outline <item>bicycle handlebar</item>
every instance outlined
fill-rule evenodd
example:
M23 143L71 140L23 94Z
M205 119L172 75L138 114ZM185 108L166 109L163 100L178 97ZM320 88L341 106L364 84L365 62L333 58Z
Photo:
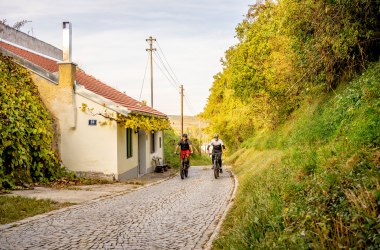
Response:
M209 155L222 155L222 152L217 152L219 153L209 153Z

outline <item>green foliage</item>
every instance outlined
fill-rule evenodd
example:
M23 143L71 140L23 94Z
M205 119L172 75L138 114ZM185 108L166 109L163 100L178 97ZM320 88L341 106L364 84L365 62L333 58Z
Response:
M180 164L180 160L178 155L174 154L174 151L177 144L180 139L180 136L175 134L174 130L170 129L164 132L164 154L166 163L171 167L175 168L179 168Z
M339 248L376 249L380 248L380 194L379 190L380 180L380 152L379 148L380 130L380 62L378 62L348 84L342 84L335 93L328 93L316 100L306 100L297 112L284 124L274 131L262 132L244 143L244 147L229 158L240 180L240 186L234 206L224 225L222 235L215 243L214 247L218 249L276 248L285 249L335 249Z
M168 165L175 168L179 168L180 164L180 160L179 155L174 154L174 150L177 144L181 138L180 135L176 134L173 129L170 129L165 131L164 144L164 150L165 160ZM198 139L194 138L188 138L191 140L194 152L191 157L190 164L190 165L195 166L209 165L212 163L211 162L210 158L206 156L201 154L199 150L200 148L200 144Z
M209 120L208 133L219 132L227 145L236 152L229 158L240 179L240 185L235 204L225 223L221 237L213 244L216 249L336 249L340 248L369 249L380 249L380 199L380 157L379 145L380 135L380 65L379 61L380 37L379 0L304 0L265 0L250 6L247 16L236 28L239 43L226 51L223 71L216 75L206 107L200 117ZM365 73L351 81L355 75L364 71Z
M52 117L40 99L37 88L31 79L29 72L25 69L19 66L10 59L0 55L0 149L0 189L7 188L11 188L15 185L23 185L34 182L46 182L51 181L62 176L65 172L61 167L56 152L52 149L54 133L54 127Z
M285 122L289 117L303 102L311 97L315 98L326 93L334 91L340 81L344 81L351 78L356 72L365 69L369 62L379 59L380 43L380 26L379 11L380 1L364 0L343 1L309 0L304 1L294 0L287 0L275 1L265 0L251 6L246 17L236 28L236 32L239 43L226 51L223 71L215 76L209 99L201 117L209 121L208 133L219 132L225 141L227 145L234 145L232 149L237 149L239 144L260 131L266 131L273 130Z
M359 68L363 69L368 61L378 60L380 42L377 42L380 30L379 7L380 1L364 0L338 1L314 0L308 0L300 2L296 0L284 0L280 3L287 8L287 14L285 18L290 29L290 34L295 37L294 48L297 53L297 70L303 72L303 82L311 82L314 84L322 85L330 89L335 87L342 76L352 74L354 70Z

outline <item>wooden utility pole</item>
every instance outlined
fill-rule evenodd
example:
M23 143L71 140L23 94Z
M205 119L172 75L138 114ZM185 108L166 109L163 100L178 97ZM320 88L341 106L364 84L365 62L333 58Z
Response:
M156 41L156 39L153 39L152 36L145 40L149 43L149 48L145 50L150 52L150 67L151 85L151 106L153 109L153 63L152 52L156 50L156 48L153 48L153 41Z
M183 135L184 131L184 126L182 125L184 125L183 121L184 123L183 110L183 105L184 107L183 102L184 92L183 85L180 86L181 103L181 136Z

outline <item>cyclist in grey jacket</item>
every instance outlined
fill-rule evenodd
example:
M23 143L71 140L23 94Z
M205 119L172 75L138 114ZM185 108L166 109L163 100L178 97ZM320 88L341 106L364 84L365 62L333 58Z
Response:
M216 133L214 136L214 137L208 145L207 148L207 152L209 149L211 145L213 147L212 152L212 162L214 162L215 154L216 153L220 153L221 155L224 148L225 150L225 148L224 144L222 140L218 138L218 134ZM223 173L222 168L222 160L220 156L219 161L220 169L220 173Z

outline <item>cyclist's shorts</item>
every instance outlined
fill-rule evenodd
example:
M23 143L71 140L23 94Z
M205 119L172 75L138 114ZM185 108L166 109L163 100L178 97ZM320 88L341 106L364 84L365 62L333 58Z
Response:
M181 150L180 157L182 159L187 158L185 157L190 157L190 150Z

